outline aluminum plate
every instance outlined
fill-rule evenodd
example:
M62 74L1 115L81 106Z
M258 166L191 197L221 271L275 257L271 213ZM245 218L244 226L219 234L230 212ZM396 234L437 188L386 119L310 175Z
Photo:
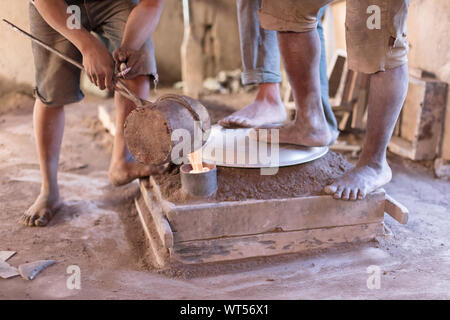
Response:
M249 136L250 128L228 129L224 128L217 124L211 127L211 133L209 138L203 149L203 161L216 164L218 166L245 168L264 168L290 166L308 162L315 160L325 155L328 151L328 147L306 147L287 144L274 144L252 140Z

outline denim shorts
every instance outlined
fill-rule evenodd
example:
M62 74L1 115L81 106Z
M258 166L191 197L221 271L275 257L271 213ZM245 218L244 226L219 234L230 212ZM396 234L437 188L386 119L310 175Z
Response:
M80 70L76 67L33 42L32 46L35 68L35 76L36 86L34 92L36 97L49 106L60 106L81 101L84 96L80 87ZM81 13L81 25L86 29L98 35L110 52L120 47L126 23L129 15L138 2L132 0L66 0L67 5L78 5ZM32 3L29 8L31 32L34 36L73 59L81 63L82 56L79 50L69 41L46 23ZM144 45L142 49L146 56L138 75L148 75L157 80L157 73L153 42L150 38Z

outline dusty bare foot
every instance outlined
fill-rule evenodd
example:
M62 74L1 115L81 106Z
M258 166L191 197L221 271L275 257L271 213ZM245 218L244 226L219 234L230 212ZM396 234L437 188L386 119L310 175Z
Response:
M46 193L41 193L36 200L32 206L23 214L18 222L26 226L43 226L47 225L62 205L59 195L54 196Z
M281 101L268 99L258 99L240 110L223 119L218 122L221 126L228 128L235 127L253 128L260 127L268 127L282 123L286 120L287 116L285 108Z
M363 199L368 194L388 183L392 177L392 172L387 162L385 160L382 165L376 164L359 164L353 169L332 184L325 187L324 191L328 194L333 195L334 199L351 200Z
M109 179L112 184L116 186L119 186L127 184L138 178L149 176L153 174L162 173L167 169L167 165L157 166L148 165L144 165L134 161L130 161L128 162L116 163L112 163L109 169Z
M279 139L278 143L282 143L298 145L302 146L315 147L325 146L330 144L333 138L331 133L327 125L318 126L314 128L306 124L300 124L296 123L281 127L277 129L279 133ZM267 138L260 135L261 131L266 129L254 129L249 132L250 138L264 141L271 142L271 136L270 131L272 130L267 130Z

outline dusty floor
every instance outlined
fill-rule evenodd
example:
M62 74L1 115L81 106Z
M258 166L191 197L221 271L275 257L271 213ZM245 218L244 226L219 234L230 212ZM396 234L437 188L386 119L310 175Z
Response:
M214 273L190 273L181 277L174 277L148 270L144 261L145 249L143 232L137 227L136 212L131 201L137 193L137 183L121 188L110 187L107 178L107 167L109 162L110 138L104 133L96 120L97 105L112 102L90 97L82 103L66 107L66 130L64 138L59 179L66 206L46 228L26 228L17 224L17 220L38 194L40 177L32 133L32 117L30 107L12 108L0 114L0 250L13 250L19 252L8 261L13 267L28 261L53 258L58 263L43 272L34 281L25 281L19 277L7 280L0 279L0 299L91 299L333 299L363 299L370 298L393 299L419 298L450 299L450 183L433 178L432 172L424 165L389 157L394 173L393 181L385 188L390 194L410 209L410 221L405 227L386 216L386 223L395 234L392 239L349 248L309 254L227 264L215 269ZM65 272L71 264L81 268L81 290L68 290L66 283L69 275ZM381 288L369 290L366 283L369 276L366 268L375 264L381 268ZM251 94L230 97L222 96L208 97L209 101L224 101L231 106L237 107L251 100Z

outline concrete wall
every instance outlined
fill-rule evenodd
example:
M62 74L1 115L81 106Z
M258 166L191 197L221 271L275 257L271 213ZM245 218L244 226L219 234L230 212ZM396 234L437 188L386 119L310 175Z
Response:
M155 48L157 61L161 82L170 83L181 80L180 46L183 38L183 29L182 6L180 0L165 0L165 5L160 23L154 35ZM0 94L19 84L31 86L34 81L34 69L30 41L2 24L0 26ZM214 50L216 67L214 71L235 69L241 67L239 48L239 41L236 16L236 8L235 1L225 0L208 1L208 5L215 6L221 9L217 11L214 24ZM9 20L24 29L29 31L28 8L28 0L0 0L0 17Z
M18 86L31 87L34 81L34 67L30 41L8 27L6 27L4 23L0 23L0 95ZM12 22L26 30L29 30L28 9L28 1L22 0L18 1L0 0L0 17L8 20Z

